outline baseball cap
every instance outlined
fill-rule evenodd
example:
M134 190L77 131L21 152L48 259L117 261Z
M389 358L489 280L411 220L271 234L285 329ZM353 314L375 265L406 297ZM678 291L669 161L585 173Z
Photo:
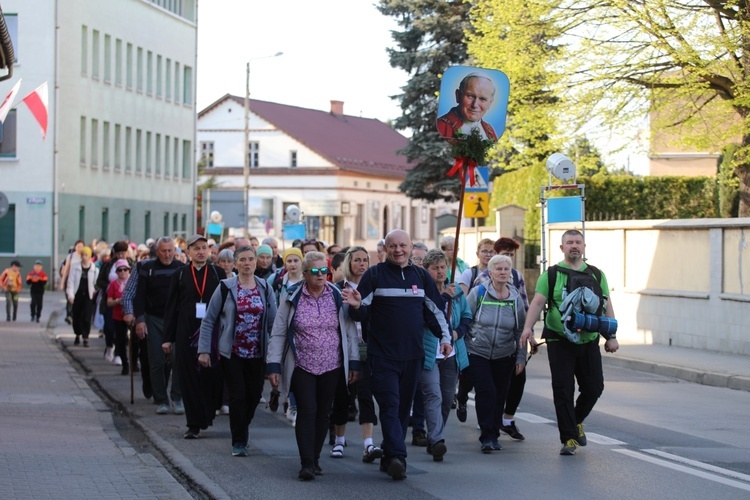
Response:
M38 264L43 265L43 262L42 261L37 259L38 260L35 260L34 264Z
M187 248L188 248L194 244L199 241L203 241L207 242L208 241L206 237L202 235L198 234L194 234L187 239Z

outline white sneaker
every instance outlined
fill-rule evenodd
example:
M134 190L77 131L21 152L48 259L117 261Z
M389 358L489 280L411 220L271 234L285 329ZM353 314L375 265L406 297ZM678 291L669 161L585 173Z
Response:
M105 349L104 359L109 362L111 362L110 363L114 361L114 347L109 347Z
M297 411L296 407L290 406L289 406L286 413L286 418L291 421L294 422L296 421Z
M122 366L122 360L120 356L115 356L113 361L115 365L120 366Z
M229 406L227 405L222 405L220 411L222 415L229 415Z

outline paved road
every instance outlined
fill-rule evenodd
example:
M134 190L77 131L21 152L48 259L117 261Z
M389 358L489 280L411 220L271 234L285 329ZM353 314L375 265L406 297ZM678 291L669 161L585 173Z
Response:
M72 347L73 334L68 326L58 320L46 334L57 341L48 343L35 325L3 325L0 338L22 346L16 335L35 340L37 347L20 348L14 354L0 357L0 363L13 358L17 364L44 349L57 356L44 356L44 365L59 365L69 380L64 388L50 388L49 375L38 392L64 399L85 393L91 398L75 422L95 416L100 423L89 422L86 432L71 434L63 449L72 448L88 462L74 486L59 482L63 496L93 496L104 489L113 497L151 496L155 493L124 493L108 484L119 484L120 477L100 474L99 450L126 458L139 457L135 477L169 478L165 495L223 498L257 498L303 496L307 498L436 498L497 497L502 491L520 497L645 498L736 498L750 496L750 438L745 431L750 393L686 382L681 379L605 365L606 392L588 422L589 446L574 457L560 457L546 361L543 353L529 364L529 381L518 421L528 438L524 443L501 439L504 451L487 456L478 452L476 421L470 410L468 422L460 424L451 416L447 436L449 451L444 463L434 464L423 448L409 447L408 480L395 483L378 471L377 465L361 463L361 440L356 426L350 426L345 459L336 460L325 456L321 461L326 475L309 484L295 480L299 467L293 431L286 419L261 407L250 431L250 457L231 458L227 417L217 417L215 425L195 441L183 441L184 416L156 416L155 407L136 391L135 404L131 405L129 378L119 375L119 368L103 361L103 339L92 339L92 348ZM0 463L0 486L12 485L13 497L40 497L48 490L23 490L9 477L20 470L16 462L28 464L24 470L27 479L43 474L35 465L43 464L44 473L62 477L69 468L61 453L44 462L39 453L30 452L23 437L10 434L15 426L29 423L32 436L35 428L54 429L54 444L71 427L59 401L46 404L44 424L22 417L7 425L8 400L28 391L15 377L0 404L3 451L10 435L18 453ZM723 356L711 362L704 356L699 364L707 373L734 366ZM78 372L71 371L57 347L69 355ZM86 382L105 398L106 408L87 388ZM680 365L673 352L670 364ZM32 404L21 402L22 410Z

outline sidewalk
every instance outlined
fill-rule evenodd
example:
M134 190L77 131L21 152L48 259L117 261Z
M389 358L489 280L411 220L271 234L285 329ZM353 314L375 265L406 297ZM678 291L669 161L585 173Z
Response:
M0 458L0 490L5 498L189 498L189 494L151 454L139 453L121 438L115 426L111 411L89 387L84 377L75 371L59 347L51 340L46 327L50 316L64 305L63 293L46 293L41 323L29 323L29 298L26 294L19 303L18 322L0 322ZM4 311L4 299L0 305Z

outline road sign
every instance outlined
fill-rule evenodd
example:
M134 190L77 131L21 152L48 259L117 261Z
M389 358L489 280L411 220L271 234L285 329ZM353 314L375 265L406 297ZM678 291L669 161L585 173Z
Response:
M482 193L474 192L468 192L464 194L464 217L471 218L481 218L489 216L489 194L486 192Z
M466 177L465 192L488 192L489 184L489 167L484 166L480 167L473 168L473 175L474 179L473 186L469 175L472 169L467 169Z

